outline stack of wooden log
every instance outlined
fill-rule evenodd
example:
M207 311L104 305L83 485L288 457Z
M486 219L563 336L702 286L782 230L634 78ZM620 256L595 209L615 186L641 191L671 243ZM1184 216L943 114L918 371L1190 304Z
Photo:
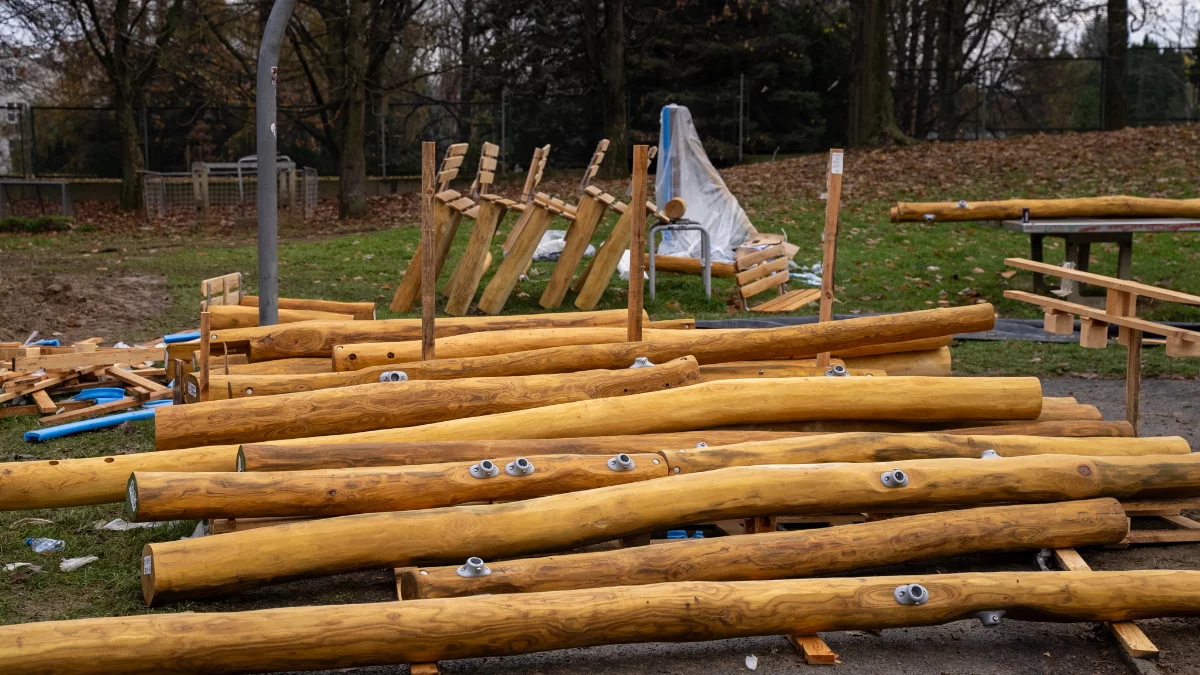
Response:
M296 579L382 568L394 568L399 602L238 612L168 614L0 627L0 672L255 672L401 663L428 665L444 659L505 655L591 645L786 634L811 663L836 660L817 632L940 624L975 617L990 626L1002 620L1111 621L1117 636L1137 632L1133 619L1200 615L1200 571L1091 572L1074 548L1132 543L1129 516L1150 513L1187 528L1179 509L1200 507L1200 459L1180 437L1142 438L1072 398L1046 398L1036 378L954 378L905 374L911 354L941 349L952 334L990 329L993 307L977 305L782 328L706 332L675 324L647 330L639 342L624 342L624 311L438 320L437 360L420 361L419 326L402 320L318 322L210 331L203 344L216 368L198 402L156 410L156 453L0 465L0 509L51 508L124 501L130 521L207 520L213 536L149 543L136 563L147 605L224 595ZM1052 549L1066 571L850 577L867 568L961 554ZM710 538L643 544L671 528L701 529ZM820 371L811 358L822 351L842 356ZM880 357L871 369L854 359Z
M170 398L173 391L165 385L168 378L164 369L155 365L163 359L164 350L160 340L129 348L104 346L102 338L93 338L66 346L24 346L18 343L0 343L0 417L19 415L40 415L39 424L45 428L139 406L148 401Z

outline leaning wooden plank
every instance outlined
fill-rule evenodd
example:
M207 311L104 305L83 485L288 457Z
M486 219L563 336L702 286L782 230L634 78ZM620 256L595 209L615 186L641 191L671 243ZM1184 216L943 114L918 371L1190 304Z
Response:
M362 342L420 339L420 319L388 319L372 321L324 321L251 328L214 331L213 354L221 354L222 344L228 345L231 352L248 351L252 361L286 358L330 356L335 345ZM627 315L624 310L505 316L501 317L458 317L437 320L437 338L472 332L521 328L556 327L623 326Z
M422 599L640 585L679 581L743 581L817 576L837 576L866 568L975 553L1099 545L1121 541L1129 527L1122 507L1114 498L1072 502L979 508L908 516L903 518L811 530L785 531L725 538L671 541L661 545L490 562L488 577L464 577L457 574L457 567L410 568L398 574L403 599Z
M92 406L77 410L65 412L39 419L39 424L45 427L55 426L102 414L106 414L123 410L138 406L143 403L143 399L131 397L126 397L119 400Z
M1122 649L1133 658L1156 658L1159 653L1158 649L1146 636L1136 624L1130 621L1120 621L1118 622L1106 622L1105 625L1113 635ZM1052 549L1054 557L1059 567L1065 571L1080 572L1092 571L1090 567L1074 547L1060 546L1046 546Z
M452 281L446 289L447 298L445 312L453 316L465 316L486 268L484 264L495 232L506 210L496 203L484 201L480 207L465 250L453 272Z
M111 366L102 371L106 374L129 385L142 388L149 392L155 392L161 390L166 389L166 386L153 381L117 366Z
M1086 218L1117 217L1178 217L1191 218L1200 217L1200 199L1183 199L1145 198L1125 196L1104 196L1100 197L1057 199L1014 199L998 201L933 203L899 203L891 209L891 222L922 221L931 215L935 221L964 221L1020 219L1027 208L1032 218L1042 219L1081 217Z
M577 279L572 287L578 294L574 304L578 309L591 309L597 306L630 242L632 214L627 210L620 215L605 241Z
M485 313L494 315L500 312L516 285L520 276L528 266L541 239L548 227L551 219L551 213L536 199L526 210L533 209L529 220L505 256L491 280L482 293L478 303L478 308Z
M1119 279L1075 269L1068 269L1055 265L1019 258L1007 258L1003 261L1006 265L1051 276L1079 281L1090 284L1169 302L1192 305L1200 305L1200 296L1184 293L1124 279Z
M56 412L57 407L45 390L38 390L31 395L35 406L40 413L45 414L52 414Z
M6 393L0 394L0 403L5 403L15 399L23 395L31 395L39 391L49 389L62 383L74 380L77 375L73 373L72 374L44 377L33 384L24 386L14 386L10 385L6 386Z
M1025 292L1009 290L1004 292L1004 297L1041 306L1048 309L1075 315L1098 322L1113 324L1145 332L1184 340L1193 344L1200 343L1200 333L1140 319L1133 317L1111 315L1100 309Z
M319 436L411 426L601 397L633 394L693 384L699 381L698 365L693 357L685 357L648 368L586 371L560 375L541 375L501 378L471 378L442 381L409 381L387 382L293 394L218 400L182 406L165 406L155 410L155 443L158 450L209 445Z
M148 544L143 551L143 596L150 605L192 597L226 594L286 580L383 567L455 563L474 555L487 559L523 556L620 538L669 526L724 519L777 514L801 515L832 511L882 511L895 506L966 506L1001 502L1038 503L1100 497L1129 498L1145 494L1200 494L1200 453L1188 455L1088 458L1060 455L988 459L950 459L860 464L737 467L504 504L347 516L207 538ZM884 475L903 487L878 488ZM810 632L795 626L786 632ZM470 521L470 528L453 525Z
M376 307L374 302L349 302L309 299L287 298L278 298L279 309L313 310L343 314L351 314L357 320L374 320ZM240 304L245 306L258 307L260 299L256 296L242 296Z
M412 510L491 500L509 501L738 466L843 462L907 461L915 459L976 458L981 456L980 439L1002 457L1056 454L1087 456L1190 454L1188 443L1179 437L1137 442L1130 439L1057 439L1000 436L982 439L932 434L894 435L838 434L682 450L663 450L656 454L628 454L621 448L611 448L609 455L535 455L483 457L427 465L228 474L224 473L134 473L128 490L127 509L138 520L164 520L220 517L331 516L370 512ZM624 453L632 462L627 470L616 470L610 459ZM484 459L494 462L494 476L482 473L477 464ZM513 463L524 459L527 471Z
M418 245L395 291L389 307L390 311L400 313L409 311L420 292L420 264L422 253L420 245ZM435 226L437 233L437 254L436 276L440 273L442 264L463 217L461 212L453 210L440 199L434 199Z
M552 309L561 305L577 268L584 255L597 226L605 213L605 204L590 192L585 192L581 197L574 222L568 228L563 247L539 302L543 308Z
M28 371L35 371L39 369L52 370L70 370L92 366L106 366L120 364L139 364L149 361L161 361L164 357L164 349L155 347L136 348L118 349L28 357L18 357L14 359L15 370Z
M211 327L215 330L259 326L259 311L257 307L240 305L213 305L209 311L211 315ZM324 311L278 308L279 323L291 323L303 321L322 320L356 320L354 314Z
M16 673L61 672L118 675L161 673L185 668L195 672L254 672L274 669L315 670L509 655L610 644L677 642L830 631L877 629L944 624L981 612L1007 611L1010 619L1044 621L1100 621L1200 615L1200 571L1150 570L1127 572L1015 572L728 582L689 582L537 594L285 608L238 612L176 613L11 625L0 628L0 670ZM927 591L928 601L920 605L898 605L893 591L914 584ZM218 541L296 526L287 525L202 539Z

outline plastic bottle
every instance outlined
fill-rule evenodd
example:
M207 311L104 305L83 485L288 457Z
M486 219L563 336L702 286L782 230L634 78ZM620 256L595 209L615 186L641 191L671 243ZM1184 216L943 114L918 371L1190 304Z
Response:
M61 540L40 537L36 538L30 537L25 539L25 543L30 546L35 553L43 553L60 551L65 548L65 542Z

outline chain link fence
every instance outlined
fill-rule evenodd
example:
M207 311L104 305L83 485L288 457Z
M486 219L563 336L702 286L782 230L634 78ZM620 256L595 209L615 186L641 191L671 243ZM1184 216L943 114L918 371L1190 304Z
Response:
M194 163L190 172L141 172L141 181L146 217L151 221L181 215L207 220L236 220L254 218L257 213L258 173L256 163L244 157L239 163ZM278 207L285 216L306 220L314 215L318 197L317 169L310 167L296 167L292 161L283 160L277 169Z

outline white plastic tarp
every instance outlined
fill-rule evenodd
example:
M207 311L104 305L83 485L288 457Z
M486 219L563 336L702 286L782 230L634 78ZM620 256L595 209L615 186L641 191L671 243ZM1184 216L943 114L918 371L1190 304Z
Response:
M684 218L697 222L709 233L712 260L729 262L733 260L733 249L757 232L736 199L709 160L693 124L690 112L686 107L672 104L662 108L659 148L655 184L657 205L661 209L671 198L682 197L688 206ZM701 254L701 236L695 232L675 232L667 234L656 253L663 255L698 258Z

